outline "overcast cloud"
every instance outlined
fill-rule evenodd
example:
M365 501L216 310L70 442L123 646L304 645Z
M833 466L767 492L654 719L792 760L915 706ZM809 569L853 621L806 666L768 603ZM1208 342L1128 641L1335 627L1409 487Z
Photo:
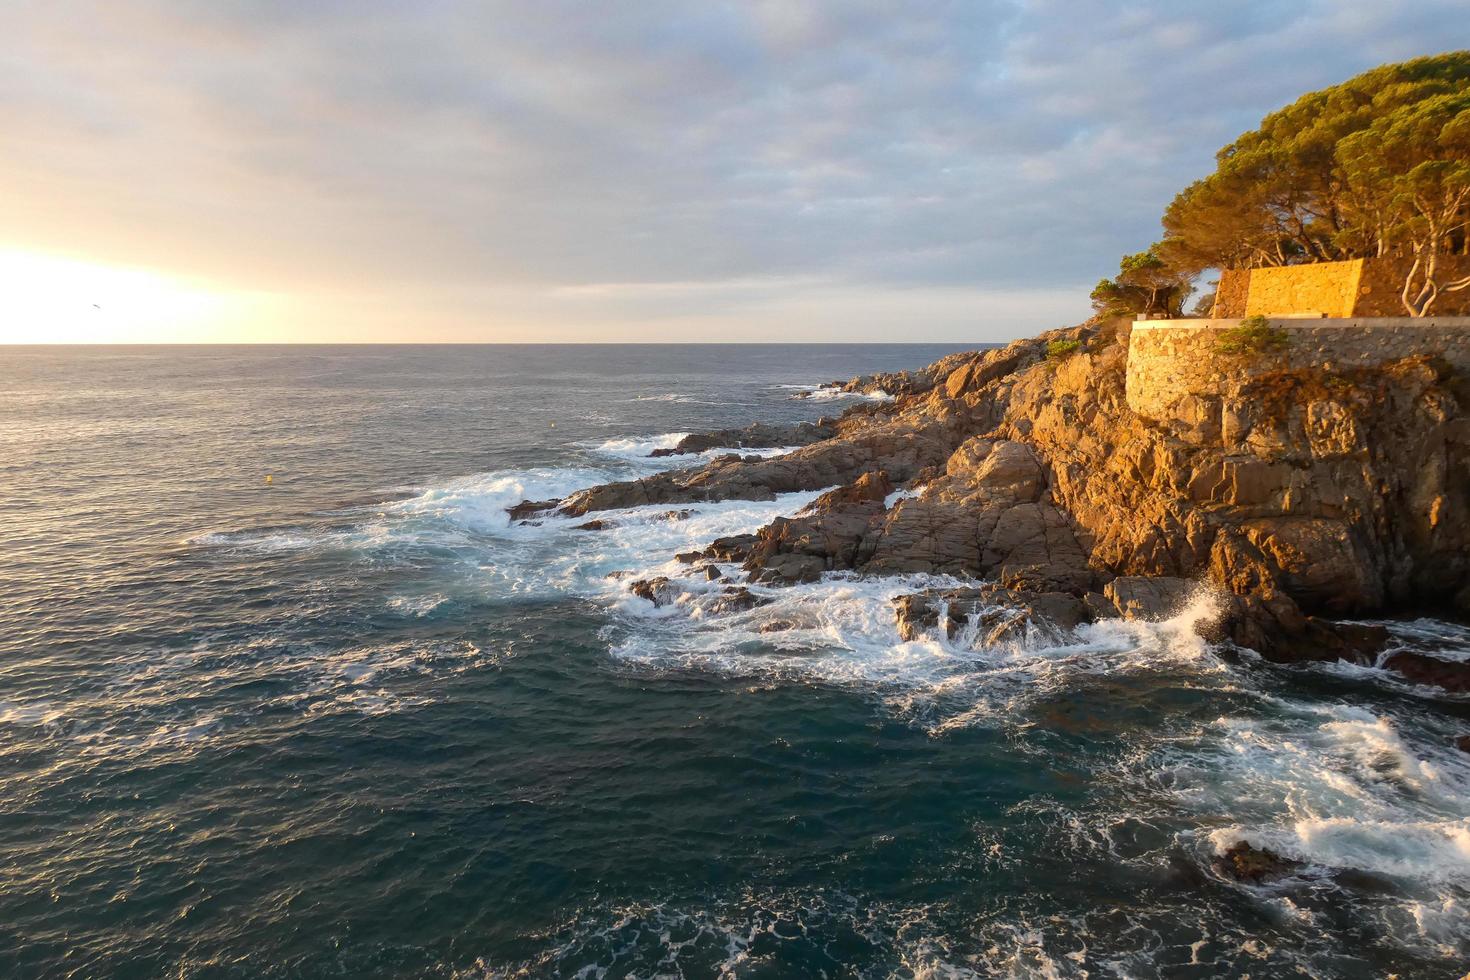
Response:
M319 339L612 340L982 340L1012 337L1084 317L1089 284L1157 237L1159 212L1178 189L1210 169L1214 150L1275 107L1382 62L1470 46L1465 0L1270 2L797 2L315 2L11 1L0 8L0 181L6 200L0 244L154 269L280 298L281 328Z

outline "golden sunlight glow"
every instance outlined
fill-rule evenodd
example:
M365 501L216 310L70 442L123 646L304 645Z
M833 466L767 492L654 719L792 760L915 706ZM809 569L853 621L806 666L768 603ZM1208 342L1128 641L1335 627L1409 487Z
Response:
M60 256L0 248L0 343L69 343L206 342L246 337L263 312L261 296L209 288L148 270L102 265Z

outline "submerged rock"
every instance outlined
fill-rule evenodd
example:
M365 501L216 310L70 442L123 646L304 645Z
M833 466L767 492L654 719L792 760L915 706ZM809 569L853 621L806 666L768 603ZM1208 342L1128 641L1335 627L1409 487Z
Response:
M1300 862L1285 858L1266 849L1257 848L1242 840L1233 845L1215 859L1214 866L1220 874L1251 884L1261 884L1289 876L1299 871L1304 865Z
M746 611L760 605L765 604L766 600L753 594L748 588L737 586L726 586L717 600L708 607L708 612L720 614Z
M649 579L634 581L627 588L631 593L652 603L656 606L663 606L671 604L676 601L682 590L667 577L659 576Z
M526 500L507 509L511 522L525 522L530 518L556 508L560 503L560 499L534 501Z
M1434 686L1456 693L1470 693L1470 662L1443 660L1429 655L1405 651L1393 654L1386 659L1383 666L1399 673L1413 683Z

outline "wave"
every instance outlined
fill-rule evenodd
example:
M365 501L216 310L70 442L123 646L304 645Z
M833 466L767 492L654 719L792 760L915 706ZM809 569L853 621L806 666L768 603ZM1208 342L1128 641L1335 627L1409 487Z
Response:
M939 631L905 642L898 633L892 600L914 592L974 585L973 581L929 574L867 578L849 573L830 573L817 583L771 588L747 586L763 603L747 611L718 615L722 582L707 582L689 567L670 564L659 572L678 577L679 594L671 604L657 608L646 600L626 594L619 608L628 617L648 620L625 634L613 647L615 657L650 668L691 669L796 682L865 687L879 692L891 710L939 734L961 727L1013 724L1022 704L1083 674L1129 672L1188 663L1194 670L1222 672L1226 669L1194 631L1195 623L1214 614L1214 599L1204 594L1178 616L1159 623L1107 620L1064 632L1032 624L1023 636L987 647L975 621L951 638ZM739 575L735 567L722 566L730 576Z
M1283 914L1310 915L1310 896L1327 891L1363 913L1366 928L1379 938L1433 956L1470 949L1470 777L1470 757L1452 747L1455 722L1434 716L1292 700L1262 689L1262 673L1238 666L1201 638L1194 627L1214 613L1214 599L1203 593L1177 616L1158 622L1107 620L1064 631L1033 623L1022 635L989 645L975 620L950 637L938 630L906 642L898 633L892 601L907 593L975 584L953 577L920 575L874 578L834 572L813 583L775 589L746 583L738 566L716 564L722 577L709 581L704 562L683 565L671 557L796 512L822 491L786 494L772 500L646 506L598 513L601 530L583 530L584 520L549 514L533 524L511 524L504 509L522 499L562 496L640 463L645 452L676 443L682 432L612 440L585 447L609 465L498 472L442 482L408 498L338 515L342 526L271 532L256 545L353 547L381 558L409 545L454 544L458 573L419 596L399 588L388 608L405 615L432 619L458 595L588 599L606 615L602 636L613 659L631 672L712 673L776 684L822 685L862 691L883 714L943 739L977 728L1001 731L1022 746L1046 730L1037 712L1102 684L1146 692L1161 682L1192 690L1195 700L1225 705L1224 713L1195 727L1150 726L1129 735L1129 749L1094 778L1108 781L1131 810L1057 815L1076 848L1108 847L1112 828L1131 820L1156 820L1207 875L1213 855L1244 839L1317 869L1300 884L1273 885L1254 898ZM393 681L417 671L489 663L484 652L436 658L406 647L316 651L291 692L308 712L390 712L414 705L433 694ZM1464 629L1426 620L1391 625L1397 643L1462 652L1470 649ZM174 718L140 744L169 751L209 737L232 718ZM1053 942L1029 942L1018 924L1008 953L994 963L1050 964L1055 975L1069 975ZM631 581L668 576L672 601L657 607L629 591ZM726 585L738 582L761 602L750 609L727 611L721 603ZM1343 868L1394 883L1375 897L1336 875ZM66 709L6 705L0 718L16 724ZM212 539L218 547L242 547L246 538ZM962 968L941 957L930 964L937 971ZM692 935L704 927L680 918Z
M548 933L548 947L532 959L512 965L483 960L451 974L457 980L553 975L586 978L637 976L675 978L783 975L795 968L802 975L904 975L926 980L986 976L946 959L950 943L933 922L933 906L897 907L881 903L863 903L851 895L786 889L704 897L684 903L659 901L587 907ZM834 936L841 938L841 952L828 948Z
M653 436L616 438L594 443L580 444L600 455L607 456L639 468L669 469L696 466L721 455L737 453L743 456L755 455L766 458L787 454L801 447L793 446L758 448L744 448L736 446L716 447L696 453L684 453L650 458L655 450L674 449L690 432L672 432Z
M830 400L850 399L886 402L894 400L896 396L881 390L865 392L847 390L839 386L831 385L798 385L785 384L773 386L779 389L796 391L791 397L799 399Z
M726 403L697 398L687 394L675 392L653 395L641 395L624 400L628 402L647 402L714 405Z

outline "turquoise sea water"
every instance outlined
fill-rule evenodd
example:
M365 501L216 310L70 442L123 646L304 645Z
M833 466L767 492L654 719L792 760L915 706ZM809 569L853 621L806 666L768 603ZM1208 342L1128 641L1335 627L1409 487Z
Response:
M681 463L645 457L680 431L816 417L851 402L791 397L816 381L924 365L951 349L931 346L740 347L0 348L0 949L0 977L443 977L1460 976L1470 960L1470 757L1452 745L1470 726L1470 703L1403 686L1377 671L1338 667L1282 670L1203 645L1189 628L1202 606L1164 624L1106 624L989 649L967 637L900 642L887 600L932 581L828 578L743 614L711 615L699 601L655 611L609 573L658 571L673 554L793 511L814 495L700 506L674 522L658 507L614 513L612 530L509 526L503 507ZM1266 888L1243 888L1211 870L1216 851L1243 837L1311 862L1305 874ZM1401 645L1470 657L1470 633L1449 623L1394 623Z

